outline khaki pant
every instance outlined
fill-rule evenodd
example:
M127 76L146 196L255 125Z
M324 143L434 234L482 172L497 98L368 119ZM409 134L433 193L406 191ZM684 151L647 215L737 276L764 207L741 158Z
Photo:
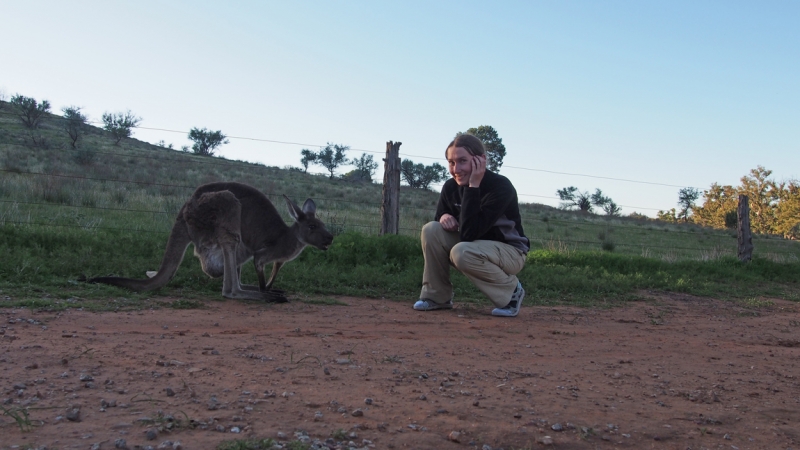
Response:
M429 222L422 228L421 241L425 263L420 298L431 300L438 303L445 303L453 297L453 289L450 279L450 266L453 266L462 273L499 308L507 306L518 283L516 275L523 268L526 258L522 251L510 245L498 241L484 240L469 242L460 242L459 233L446 231L439 222Z

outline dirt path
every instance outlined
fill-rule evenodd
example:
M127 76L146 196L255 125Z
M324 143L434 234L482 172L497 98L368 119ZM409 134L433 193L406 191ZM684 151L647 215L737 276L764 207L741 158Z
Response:
M115 440L124 439L129 448L157 447L165 441L180 441L183 449L211 449L224 440L253 437L292 441L300 430L334 448L363 447L383 449L657 448L796 449L800 444L800 317L798 304L778 301L771 308L755 311L719 301L664 295L650 301L608 310L593 309L525 307L516 319L491 318L488 307L458 307L452 311L414 312L408 303L342 297L347 306L327 306L298 303L260 306L233 301L209 302L206 310L161 310L124 313L50 312L3 309L0 342L0 399L5 410L15 414L28 405L34 431L23 433L9 415L0 417L0 449L44 446L61 449L115 448Z

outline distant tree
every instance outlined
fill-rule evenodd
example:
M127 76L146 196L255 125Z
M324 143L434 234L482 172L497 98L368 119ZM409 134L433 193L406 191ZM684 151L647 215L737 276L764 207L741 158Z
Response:
M785 238L795 240L800 239L800 181L793 180L782 185L780 191L780 201L777 208L776 213L777 218L774 231L777 234L782 234Z
M610 201L603 205L602 206L603 211L605 212L607 216L614 216L612 217L620 216L621 209L615 202L610 200Z
M665 222L674 223L678 221L678 217L677 217L675 208L671 208L670 210L665 211L659 210L657 214L657 219Z
M714 182L708 190L703 191L703 205L694 209L693 221L704 226L709 226L717 228L726 228L726 216L730 213L736 214L738 203L738 193L737 189L729 185L722 186Z
M648 216L644 215L635 211L631 213L626 217L632 218L630 219L642 220L644 221L649 220Z
M675 218L688 222L689 220L690 213L700 195L700 191L698 189L691 187L679 189L679 197L678 204L680 208Z
M363 152L360 158L352 158L351 163L355 168L355 174L352 176L365 181L372 181L372 177L378 167L378 163L374 162L373 155L368 155Z
M591 195L588 191L580 192L577 187L571 186L557 190L557 194L562 202L560 206L563 209L572 209L577 208L580 212L589 213L593 212L595 206L601 208L607 215L614 216L618 216L621 210L617 204L609 197L605 196L599 188Z
M772 171L758 165L756 169L751 169L749 175L744 176L740 179L742 184L739 190L739 194L743 194L748 196L751 213L750 221L753 232L760 233L771 233L776 222L776 214L780 193L779 185L773 180L769 179Z
M119 145L120 141L124 138L130 137L132 134L132 128L136 127L141 122L141 118L136 116L129 110L124 113L120 112L114 113L105 112L102 116L102 120L104 124L103 128L111 133L115 140L115 145Z
M578 188L574 186L570 186L557 190L557 194L562 202L559 208L568 209L578 208L582 212L588 213L593 211L592 202L592 196L586 191L582 192L578 191Z
M482 125L476 128L469 128L466 133L478 137L485 145L487 152L487 169L497 173L503 164L503 160L506 154L506 149L496 130L492 126Z
M38 128L39 125L45 113L50 112L50 103L46 100L42 100L40 104L33 98L23 96L18 94L11 97L11 104L17 112L18 116L25 127L32 130Z
M351 147L347 146L329 143L318 152L314 154L315 156L313 160L309 162L323 166L330 172L330 179L333 179L335 170L341 165L346 163L347 159L344 153Z
M429 190L432 183L437 183L447 179L447 169L439 163L434 163L430 166L426 166L420 163L416 164L408 159L401 161L401 178L411 187Z
M62 108L63 116L63 127L70 139L71 147L76 150L79 139L84 135L88 118L81 112L81 107L71 106Z
M213 156L216 149L221 145L229 143L226 136L220 130L212 131L205 128L200 129L196 128L192 128L187 137L194 142L192 149L195 154L203 156Z
M308 149L302 149L301 152L302 157L301 159L301 163L304 169L304 172L308 173L307 172L309 164L314 163L317 157L316 153Z

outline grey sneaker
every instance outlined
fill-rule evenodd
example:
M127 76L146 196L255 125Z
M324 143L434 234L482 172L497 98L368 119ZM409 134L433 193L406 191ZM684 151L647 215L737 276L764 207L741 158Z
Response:
M433 301L428 299L420 299L413 305L413 309L419 311L427 311L443 309L453 309L453 304L452 300L442 304Z
M525 295L525 291L520 282L512 295L511 300L507 306L502 308L497 308L493 309L491 314L494 316L507 317L514 317L518 315L521 305Z

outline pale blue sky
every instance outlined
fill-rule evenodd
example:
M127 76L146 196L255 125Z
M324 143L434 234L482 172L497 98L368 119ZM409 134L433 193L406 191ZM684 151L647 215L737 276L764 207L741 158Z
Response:
M205 127L236 136L320 145L330 142L351 145L353 158L370 149L379 161L387 140L403 141L400 155L427 164L443 160L443 149L456 132L481 125L492 125L502 137L508 152L501 173L513 180L522 201L557 205L555 190L572 184L587 191L600 188L622 206L624 215L635 210L649 215L676 205L678 187L633 183L541 172L566 172L706 189L712 182L733 184L758 164L773 170L776 180L800 177L800 2L674 1L534 1L504 2L430 1L220 2L182 1L0 1L0 89L8 96L18 93L52 102L55 112L68 105L79 105L96 121L104 111L133 110L147 127L187 131L192 127ZM233 139L219 152L222 156L280 166L299 165L301 146ZM162 139L179 147L189 143L185 134L137 130L134 137L154 142Z

